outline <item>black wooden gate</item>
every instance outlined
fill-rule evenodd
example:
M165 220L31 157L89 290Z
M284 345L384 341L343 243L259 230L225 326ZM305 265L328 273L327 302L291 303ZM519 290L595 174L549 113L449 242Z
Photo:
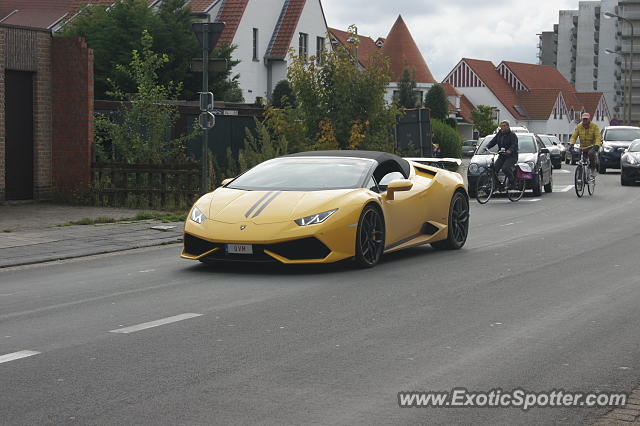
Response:
M34 137L33 120L33 74L29 72L24 72L7 70L5 76L5 189L5 199L10 200L33 199L34 175Z

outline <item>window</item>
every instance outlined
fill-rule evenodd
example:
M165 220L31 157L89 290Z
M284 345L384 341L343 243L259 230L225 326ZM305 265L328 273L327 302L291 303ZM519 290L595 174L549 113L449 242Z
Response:
M316 42L316 58L317 64L322 65L324 61L323 52L324 52L325 38L321 37L317 37Z
M304 33L300 33L299 36L299 56L302 58L306 59L308 55L308 34Z
M254 61L258 61L258 30L257 28L253 28L253 59Z

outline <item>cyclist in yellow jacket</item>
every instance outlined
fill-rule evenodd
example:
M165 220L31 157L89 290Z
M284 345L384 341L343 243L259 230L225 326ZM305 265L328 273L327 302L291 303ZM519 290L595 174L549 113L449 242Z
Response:
M573 147L576 143L577 138L579 138L582 151L583 158L588 157L590 161L590 168L594 176L597 171L597 152L602 145L602 142L599 128L596 124L591 122L591 118L590 114L585 112L581 115L582 123L578 124L570 139L570 143Z

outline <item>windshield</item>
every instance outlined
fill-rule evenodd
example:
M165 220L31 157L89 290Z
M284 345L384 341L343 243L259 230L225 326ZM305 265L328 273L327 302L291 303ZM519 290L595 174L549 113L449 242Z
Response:
M535 142L533 136L529 135L517 134L518 138L518 153L536 153ZM485 151L487 146L493 139L493 137L486 137L482 142L476 154L484 155L488 155L489 153ZM490 152L496 153L498 150L498 146L496 145L490 149Z
M640 152L640 140L635 140L637 141L632 142L628 149L629 152Z
M604 137L605 141L632 141L636 139L640 138L640 128L638 129L610 129L606 130Z
M258 165L241 175L228 185L228 188L244 190L311 191L316 190L348 189L361 187L367 173L375 163L373 160L356 158L297 157L293 158L279 158L267 161Z
M545 146L546 147L553 147L554 145L550 138L544 136L540 136L540 138Z

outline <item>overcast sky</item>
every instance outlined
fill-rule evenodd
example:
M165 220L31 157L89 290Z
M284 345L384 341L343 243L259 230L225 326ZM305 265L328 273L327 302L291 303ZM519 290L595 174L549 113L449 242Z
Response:
M559 9L578 9L578 0L378 0L321 0L329 27L346 30L350 24L356 24L359 33L373 38L386 37L398 15L402 16L436 80L441 81L463 57L493 61L496 65L503 60L532 63L537 63L537 33L553 30L553 25L557 23Z

